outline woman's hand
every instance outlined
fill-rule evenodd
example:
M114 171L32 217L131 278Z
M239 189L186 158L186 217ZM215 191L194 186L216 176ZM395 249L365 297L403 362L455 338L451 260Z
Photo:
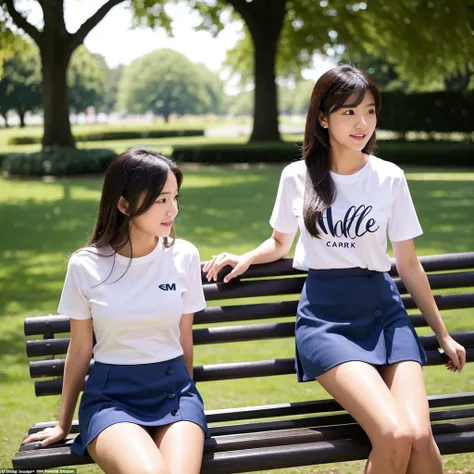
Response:
M248 254L241 255L237 255L224 252L216 256L213 256L212 260L211 260L204 265L203 270L206 274L206 278L210 281L212 280L216 281L218 274L223 267L227 266L231 266L233 269L224 279L225 284L232 279L246 272L252 262L252 256Z
M36 442L38 444L37 448L47 446L54 443L66 438L69 433L58 425L52 428L47 428L37 433L32 434L26 437L22 444L32 443Z
M464 347L455 341L452 337L449 335L439 340L441 347L445 353L450 359L448 363L446 364L446 368L451 371L457 371L461 372L466 362L466 351Z

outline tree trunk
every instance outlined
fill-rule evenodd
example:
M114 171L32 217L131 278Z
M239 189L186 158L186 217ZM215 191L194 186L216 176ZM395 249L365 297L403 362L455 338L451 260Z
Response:
M20 128L25 128L25 117L26 111L22 108L18 108L17 111L19 117L20 123Z
M68 106L67 69L70 58L74 50L81 45L88 34L105 16L114 6L124 2L124 0L109 0L97 9L95 13L84 22L74 34L70 34L66 28L64 16L64 0L37 1L43 12L44 25L41 31L28 21L16 8L14 0L1 0L1 6L5 8L14 24L28 34L36 43L40 51L42 64L44 131L42 142L43 147L55 145L75 148L75 143L71 131Z
M276 76L276 59L279 39L286 13L286 0L260 0L244 4L231 1L241 14L249 29L254 44L254 75L255 79L254 100L254 117L253 130L249 142L281 141L278 125L278 114Z
M69 56L53 45L51 48L44 48L41 53L42 61L43 93L44 121L44 133L42 141L43 147L55 145L75 148L75 142L72 135L69 114L68 99L67 76L67 69L69 61Z
M281 140L278 124L278 112L276 78L275 65L276 67L276 56L278 37L268 35L264 28L253 35L254 43L254 75L255 79L254 100L254 120L252 133L249 142L277 141Z
M5 114L2 114L3 120L4 118L5 128L9 128L8 118L8 114L7 113L3 113Z

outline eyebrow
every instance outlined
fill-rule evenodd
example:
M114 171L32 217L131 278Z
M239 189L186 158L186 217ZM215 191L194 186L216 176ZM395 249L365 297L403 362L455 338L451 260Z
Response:
M170 192L162 192L158 195L160 196L161 195L170 194L174 194ZM178 188L175 192L175 193L179 193L179 189Z
M353 108L359 106L357 105L342 105L341 108ZM374 103L369 103L371 104L367 104L367 107L374 107L377 105Z

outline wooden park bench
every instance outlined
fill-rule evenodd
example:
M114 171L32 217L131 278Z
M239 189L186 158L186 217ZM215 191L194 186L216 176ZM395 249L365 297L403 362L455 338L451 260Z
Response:
M329 399L261 406L248 406L240 408L227 408L206 411L212 437L206 441L202 473L236 473L364 459L370 453L370 443L360 427L334 400ZM253 266L243 277L228 284L204 282L206 300L219 303L195 315L194 341L196 345L248 341L260 344L263 339L294 338L294 322L286 322L289 317L294 317L305 274L292 268L290 258L270 264ZM61 393L64 359L57 357L65 355L70 338L64 336L69 330L68 318L60 316L28 317L25 322L25 334L41 336L39 340L29 340L26 344L28 356L34 358L30 363L30 373L35 382L36 396L57 395ZM443 291L435 297L441 310L463 309L474 318L474 252L424 257L420 259L429 276L432 289ZM429 397L433 430L442 455L474 451L474 392L436 395ZM270 360L258 360L229 363L222 359L215 364L195 367L195 378L198 383L231 379L256 378L295 373L294 360L281 358L275 353ZM73 436L53 446L32 450L20 450L13 459L13 467L17 469L37 469L93 463L89 456L79 457L72 454L70 448ZM439 350L438 343L434 335L420 337L428 357L428 365L444 365L447 359ZM474 362L474 331L452 333L453 337L467 348L467 361ZM407 309L416 308L392 266L392 273ZM273 301L256 304L244 304L241 298L274 295ZM54 425L54 421L37 423L29 429L29 434ZM423 318L419 314L410 316L415 327L427 326ZM74 421L72 434L78 433L78 422ZM226 324L220 327L206 326L217 322ZM278 322L279 317L287 320ZM232 304L225 303L232 298ZM467 365L465 370L473 370Z

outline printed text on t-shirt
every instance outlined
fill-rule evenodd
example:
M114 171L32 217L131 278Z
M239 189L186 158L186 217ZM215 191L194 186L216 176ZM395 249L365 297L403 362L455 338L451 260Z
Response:
M354 240L368 233L374 233L380 228L375 219L369 216L373 208L372 206L361 205L358 207L354 206L350 206L340 220L334 221L331 206L322 214L318 220L319 227L327 235L340 238L342 237ZM355 243L341 243L333 243L327 242L327 247L351 248L355 248Z

